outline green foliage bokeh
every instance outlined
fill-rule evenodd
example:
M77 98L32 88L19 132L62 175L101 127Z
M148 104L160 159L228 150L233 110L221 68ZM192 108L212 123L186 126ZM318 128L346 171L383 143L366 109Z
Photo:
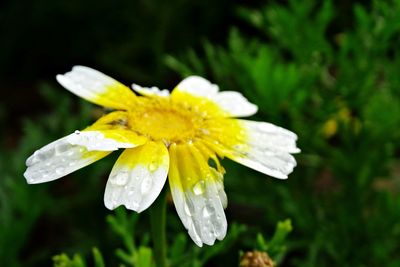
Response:
M259 107L259 112L250 119L271 122L296 132L299 136L298 145L302 151L296 158L299 164L287 181L276 180L226 160L225 188L229 199L227 214L230 230L225 240L212 247L198 249L188 238L171 204L168 208L167 223L170 266L238 266L240 252L254 250L266 251L280 266L353 266L400 266L400 127L400 0L373 1L367 5L352 3L347 13L335 1L290 0L283 2L254 3L253 8L231 3L228 10L236 17L225 38L207 38L207 31L214 33L213 25L204 25L202 38L187 35L193 25L189 23L182 33L174 33L177 42L185 43L181 50L168 48L172 42L158 43L171 28L157 28L153 35L134 21L133 31L147 40L153 47L145 49L145 43L126 42L105 44L92 62L113 70L126 78L132 71L139 80L148 82L153 74L149 70L156 65L154 85L169 84L173 76L202 75L220 86L221 90L238 90ZM46 99L51 112L22 121L23 135L13 142L9 131L0 132L2 143L0 160L0 266L49 266L53 257L55 266L152 266L152 249L146 212L138 216L120 209L112 213L103 208L102 196L106 179L118 154L109 157L58 181L46 184L28 186L22 175L26 158L36 149L92 122L104 111L70 95L52 83L41 84L41 99ZM181 25L190 18L171 15L173 7L185 8L186 1L174 1L170 6L159 6L160 14L170 14L168 26ZM145 66L145 71L130 63L138 58L143 49L152 55L151 64ZM0 105L0 121L4 126L10 115L5 107ZM127 53L134 53L131 58L120 61ZM152 9L143 2L141 8ZM100 22L98 27L108 27Z

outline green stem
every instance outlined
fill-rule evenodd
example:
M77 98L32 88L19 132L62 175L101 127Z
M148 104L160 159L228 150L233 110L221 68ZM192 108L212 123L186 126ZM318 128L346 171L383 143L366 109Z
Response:
M157 267L167 267L166 246L166 194L163 190L160 194L157 199L152 205L150 209L150 214L151 232L153 241L154 253L155 262Z

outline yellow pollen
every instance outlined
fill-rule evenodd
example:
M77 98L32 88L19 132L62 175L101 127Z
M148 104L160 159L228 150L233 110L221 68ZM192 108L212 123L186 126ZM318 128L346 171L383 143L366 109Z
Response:
M247 135L239 120L227 118L227 114L214 103L208 99L200 97L193 96L189 94L179 92L167 97L160 97L156 96L148 97L137 97L135 102L130 108L123 111L114 111L104 116L85 130L101 131L105 136L121 142L129 142L137 144L143 143L144 140L161 141L168 147L172 144L189 144L196 143L199 150L207 160L212 157L219 172L223 172L222 168L216 160L215 151L219 157L231 155L233 157L232 147L242 146L246 143ZM245 147L240 151L245 152Z
M195 123L196 119L176 110L166 107L159 107L155 109L154 108L148 109L143 112L131 112L129 119L129 127L130 129L157 141L159 140L170 143L190 140L195 137L195 133L196 127Z

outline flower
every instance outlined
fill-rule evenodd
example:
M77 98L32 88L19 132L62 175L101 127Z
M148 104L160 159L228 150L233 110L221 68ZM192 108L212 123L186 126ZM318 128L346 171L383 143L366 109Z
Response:
M256 113L258 107L246 100L240 93L229 91L219 92L218 86L198 76L190 76L178 84L171 94L166 90L142 87L134 84L131 88L142 96L135 95L129 88L100 72L84 66L75 66L71 71L63 75L57 75L58 82L71 92L95 104L115 110L103 116L92 125L81 131L76 131L41 148L26 160L27 169L24 175L28 183L34 184L51 181L62 177L94 162L121 148L125 149L119 157L112 170L105 189L104 202L106 207L110 209L123 205L128 209L141 212L149 207L160 193L168 177L172 197L178 214L193 241L199 246L205 244L212 245L216 239L221 240L226 236L227 224L224 209L227 205L227 198L224 191L223 180L224 169L220 163L220 159L225 157L261 172L277 178L285 179L297 163L291 153L299 152L296 143L297 136L292 132L269 123L235 119L234 117L250 116Z

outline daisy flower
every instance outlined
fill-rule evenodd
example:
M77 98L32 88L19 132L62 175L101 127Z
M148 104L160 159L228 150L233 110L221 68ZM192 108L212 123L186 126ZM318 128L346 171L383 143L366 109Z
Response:
M201 77L191 76L180 82L170 94L168 90L160 90L156 87L148 88L134 84L131 88L139 94L134 93L129 88L103 73L84 66L76 66L64 75L57 75L57 81L69 91L93 103L112 110L84 130L76 131L45 146L35 152L26 161L27 169L24 175L28 183L33 184L46 182L58 179L98 160L119 149L124 149L113 167L105 188L104 203L107 208L112 209L122 205L131 210L142 212L152 204L160 193L168 177L170 189L176 210L189 235L198 246L205 244L212 245L216 239L221 240L226 236L227 223L224 211L227 205L227 197L224 191L223 178L225 171L219 160L225 157L265 174L284 180L297 164L291 153L299 152L296 143L297 136L292 132L269 123L244 120L234 118L250 116L257 112L257 106L251 103L240 93L231 91L220 92L218 86Z

